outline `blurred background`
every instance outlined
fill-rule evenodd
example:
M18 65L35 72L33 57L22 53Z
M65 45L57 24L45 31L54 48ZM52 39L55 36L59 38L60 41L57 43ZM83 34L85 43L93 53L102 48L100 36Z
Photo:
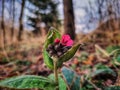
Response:
M74 41L75 39L75 42L86 43L86 47L81 49L84 51L85 58L85 60L90 60L83 63L93 65L92 60L98 60L93 58L97 57L92 54L95 53L95 45L99 46L99 47L104 49L107 47L116 45L119 46L120 42L120 0L0 0L0 69L0 79L1 79L12 76L22 74L33 74L44 75L44 76L48 75L51 71L47 68L43 62L42 52L42 48L45 40L45 37L50 27L54 27L62 33L60 34L69 34ZM74 63L73 67L80 73L78 68L76 68L76 64L77 65L82 61L79 61L81 56L80 57L81 48L80 48L75 57L71 61L66 64L67 65L71 64L71 62L75 62Z

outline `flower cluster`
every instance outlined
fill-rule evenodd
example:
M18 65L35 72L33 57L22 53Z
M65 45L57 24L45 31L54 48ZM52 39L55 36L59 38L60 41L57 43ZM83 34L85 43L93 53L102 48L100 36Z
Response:
M73 44L73 40L71 39L69 35L63 35L61 39L55 38L57 39L55 39L53 44L48 45L48 48L46 49L48 52L50 56L60 57L61 56L70 49Z

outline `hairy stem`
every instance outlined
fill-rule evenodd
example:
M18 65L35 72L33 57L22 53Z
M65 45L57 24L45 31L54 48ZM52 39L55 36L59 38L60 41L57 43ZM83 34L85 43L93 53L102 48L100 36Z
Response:
M59 86L58 79L58 75L57 64L57 60L55 58L54 63L54 73L56 85L56 90L59 90L58 84Z

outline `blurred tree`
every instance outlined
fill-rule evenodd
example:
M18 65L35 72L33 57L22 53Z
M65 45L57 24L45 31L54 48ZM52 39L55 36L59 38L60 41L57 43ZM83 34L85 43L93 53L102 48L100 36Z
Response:
M42 28L40 27L44 27L42 25L46 26L45 27L46 33L50 27L53 26L57 28L58 28L60 24L60 20L58 18L58 13L57 8L58 2L54 0L29 0L30 4L31 2L32 7L29 7L29 11L33 13L32 14L35 16L28 16L28 20L31 21L27 24L34 28L33 32L35 32L33 33L40 35L38 34L42 33L40 29Z
M19 26L18 39L17 37L18 41L20 41L22 40L23 27L23 17L25 5L26 0L22 0L21 7L20 15L19 20Z
M75 39L75 27L74 18L73 5L72 0L63 0L64 10L64 27L65 33L70 35L73 40Z
M15 0L12 0L12 20L11 33L11 40L13 40L14 34L14 28L15 16Z
M91 26L93 25L91 24L96 25L98 22L98 28L96 29L109 30L113 31L116 30L120 30L120 8L119 10L120 6L120 0L95 0L94 2L90 0L89 1L89 2L87 7L83 7L86 13L85 17L84 18L85 22L88 27ZM87 19L87 20L85 19L86 17Z
M6 41L6 36L5 29L4 16L5 4L5 0L2 0L2 17L1 22L1 26L3 33L3 41L5 47Z

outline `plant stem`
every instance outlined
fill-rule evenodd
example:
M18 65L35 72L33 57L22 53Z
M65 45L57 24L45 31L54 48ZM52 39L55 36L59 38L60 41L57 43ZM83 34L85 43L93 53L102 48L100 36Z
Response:
M96 90L101 90L101 88L99 88L89 80L88 79L88 83L92 85Z
M57 65L57 61L58 60L54 59L54 73L56 85L56 90L60 90L59 89L58 76Z

